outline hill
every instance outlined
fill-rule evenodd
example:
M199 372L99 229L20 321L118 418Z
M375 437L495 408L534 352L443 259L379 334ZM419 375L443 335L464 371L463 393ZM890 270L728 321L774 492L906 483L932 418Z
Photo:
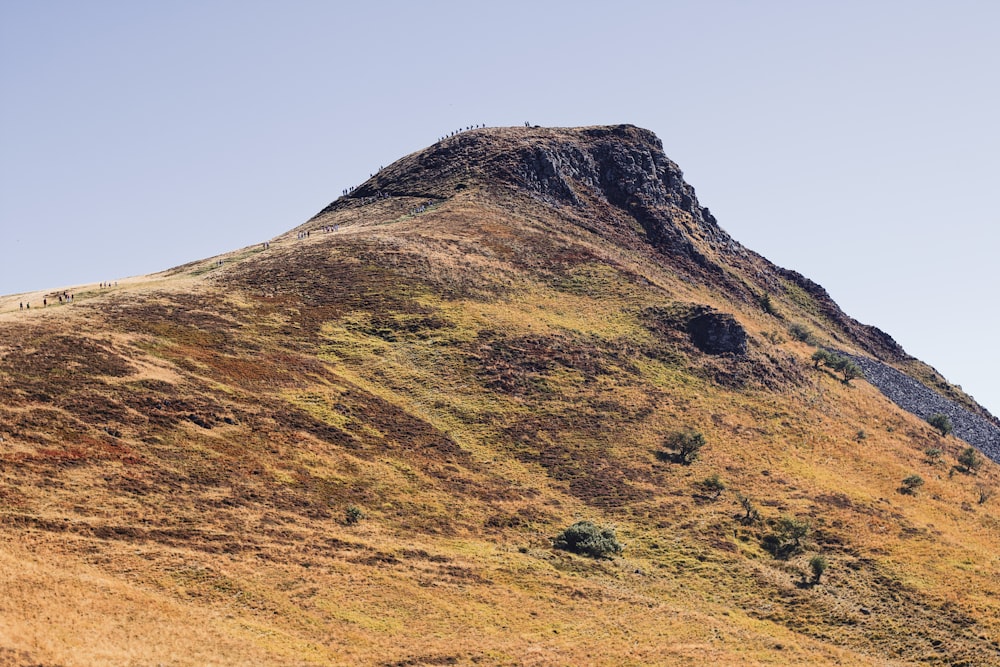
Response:
M265 244L104 287L90 286L0 299L0 582L0 664L82 665L327 664L736 664L1000 664L1000 521L995 516L1000 469L982 453L969 464L968 442L997 460L998 420L881 331L848 317L821 287L745 248L723 231L651 132L630 126L580 128L478 128L452 136L390 165L304 223ZM564 529L582 520L614 530L622 552L598 559L553 546ZM919 412L944 406L965 439L939 434ZM820 349L857 363L859 378L813 360ZM700 438L705 445L691 458L677 448Z

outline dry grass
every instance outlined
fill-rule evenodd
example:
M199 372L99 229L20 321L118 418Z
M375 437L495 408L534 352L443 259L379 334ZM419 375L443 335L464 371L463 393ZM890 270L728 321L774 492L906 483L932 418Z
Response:
M619 240L625 221L606 232L577 212L502 192L487 199L472 185L415 217L407 213L420 198L335 207L310 223L308 240L287 233L264 252L250 249L123 284L117 290L81 289L76 303L23 314L8 297L0 305L0 490L1 664L92 665L403 664L842 664L846 665L989 664L1000 657L1000 525L995 499L977 504L976 484L1000 487L997 465L988 464L974 477L948 471L963 444L899 410L860 379L848 386L808 362L813 348L782 335L789 320L805 322L823 338L834 334L806 295L792 290L776 300L783 322L696 274L681 274L646 244ZM649 317L692 302L733 313L750 334L750 353L741 362L702 354L681 332ZM551 549L551 537L579 518L616 526L626 552L612 561L595 561ZM762 547L783 515L810 521L802 552L777 560ZM685 427L701 430L709 444L690 467L658 458L666 435ZM831 564L818 586L807 583L808 558L820 552ZM715 473L728 487L716 501L702 493L700 482ZM743 525L738 495L751 499L763 521ZM927 481L916 495L899 494L901 479L916 472ZM944 462L928 463L925 448L942 447ZM366 514L356 525L345 520L351 504Z

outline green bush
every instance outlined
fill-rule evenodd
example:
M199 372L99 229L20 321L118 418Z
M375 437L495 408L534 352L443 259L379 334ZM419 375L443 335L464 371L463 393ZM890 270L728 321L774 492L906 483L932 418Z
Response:
M844 378L844 383L849 383L851 379L863 376L863 371L855 362L843 356L824 349L819 349L811 357L817 369L821 364L829 367L835 371L843 374Z
M937 413L929 417L925 420L932 426L939 431L942 436L946 436L953 431L953 425L950 419L946 414L941 413Z
M763 546L777 558L785 559L800 551L802 547L802 540L809 534L811 524L807 521L785 516L774 523L774 532L766 536L763 540Z
M701 449L706 445L705 437L698 431L690 429L671 434L665 439L664 446L670 453L665 454L660 457L670 459L676 462L688 465L698 458Z
M902 480L901 492L906 494L915 495L918 488L923 486L924 482L923 478L916 474L911 474Z
M940 448L931 447L924 450L924 453L927 458L928 462L935 464L940 462L943 452Z
M970 446L965 449L957 458L958 462L962 467L964 472L971 474L977 471L982 466L982 458L976 449Z
M813 575L813 583L819 583L821 577L828 567L827 559L822 554L817 554L810 559L809 566Z
M819 349L814 352L811 358L816 368L818 368L821 364L825 365L829 365L833 355L825 349Z
M599 527L589 521L579 521L566 529L554 540L553 547L596 558L608 558L622 552L623 546L617 540L614 529Z
M792 323L789 328L789 332L792 337L802 342L815 345L816 341L811 331L806 327L797 323Z
M804 520L800 520L793 517L784 516L778 520L776 527L783 540L792 542L795 547L801 547L801 540L807 536L810 530L810 525L808 521Z
M848 359L841 358L835 366L835 370L842 373L844 377L844 383L849 383L853 378L863 377L863 371L856 363Z
M358 507L354 505L349 505L345 511L345 523L352 525L356 524L365 517L364 512Z
M713 500L718 499L721 494L725 491L726 487L725 483L719 478L718 474L713 474L713 475L701 481L699 485L704 492Z

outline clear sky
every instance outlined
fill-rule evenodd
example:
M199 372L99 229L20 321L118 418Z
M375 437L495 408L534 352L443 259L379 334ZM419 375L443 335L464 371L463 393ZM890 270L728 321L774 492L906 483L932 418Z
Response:
M993 0L684 1L342 2L311 0L176 0L171 2L0 0L0 295L80 284L151 272L261 241L296 226L377 168L435 141L441 134L471 124L572 126L628 122L652 129L726 230L746 246L821 283L851 316L885 330L996 414L1000 412L997 244L1000 234L1000 3Z

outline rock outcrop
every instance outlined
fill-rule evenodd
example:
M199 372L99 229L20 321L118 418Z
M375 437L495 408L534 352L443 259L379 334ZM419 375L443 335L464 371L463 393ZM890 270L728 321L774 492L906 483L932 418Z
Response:
M687 329L693 343L703 352L714 355L725 354L742 355L746 353L747 343L747 333L731 314L708 310L693 317L687 324Z

